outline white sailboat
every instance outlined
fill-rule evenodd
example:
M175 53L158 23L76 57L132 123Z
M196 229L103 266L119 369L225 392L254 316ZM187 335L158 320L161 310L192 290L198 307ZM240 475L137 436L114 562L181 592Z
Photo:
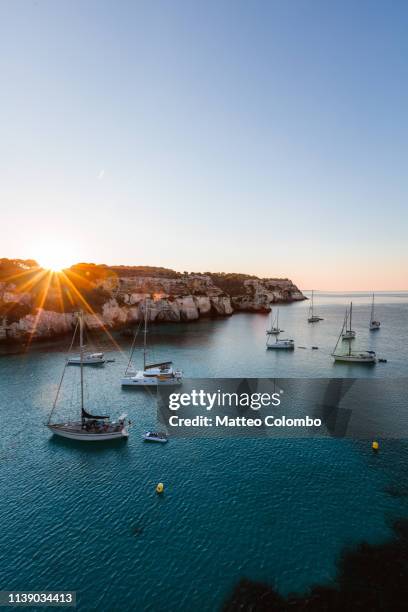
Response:
M349 311L346 310L345 325L343 326L342 339L345 340L351 340L355 338L356 337L356 333L352 328L352 303L351 301Z
M294 350L294 340L290 339L279 339L277 336L275 342L269 342L269 337L266 344L266 348L268 349L281 350Z
M51 423L52 416L56 408L59 394L68 362L66 363L48 421L47 426L55 435L66 438L85 442L114 440L128 437L128 426L130 422L126 420L126 414L122 414L117 421L111 421L109 416L105 415L94 415L88 412L84 406L83 342L83 312L78 313L80 336L80 388L81 392L80 399L80 420L76 421L69 421L58 423ZM78 328L78 323L74 333L73 342Z
M373 351L362 351L352 350L352 344L350 341L348 344L348 349L345 353L340 352L336 352L341 338L344 337L344 331L347 324L347 315L344 320L343 325L338 338L335 346L332 353L332 358L333 356L335 362L349 363L372 364L377 363L376 353Z
M82 365L103 365L106 361L104 357L104 352L98 352L92 353L88 352L86 353L84 352L82 356ZM81 355L73 355L75 356L68 357L67 360L68 365L81 365Z
M80 354L76 355L68 355L67 360L67 365L80 365L82 362L82 365L101 365L105 364L106 360L103 352L94 352L88 351L84 343L81 350L80 348Z
M371 332L372 331L379 330L381 325L380 321L379 321L375 319L374 306L374 292L372 295L372 299L371 312L369 328Z
M266 334L269 335L277 335L281 332L284 331L279 328L279 308L277 308L277 313L275 318L273 318L273 310L271 307L270 318L270 325L269 329L266 330Z
M137 335L136 331L132 347L131 355L124 376L121 380L121 385L131 387L140 387L164 385L176 385L181 384L183 376L182 370L175 370L171 361L151 364L147 364L146 360L147 354L147 337L148 315L148 307L147 300L145 300L144 324L143 359L143 370L134 371L132 368L132 359Z
M309 312L308 321L309 323L313 323L318 322L324 320L323 318L319 316L314 313L314 290L312 290L311 301L311 303L309 307Z
M267 334L266 348L274 350L294 350L294 339L283 339L279 338L279 334L281 330L279 328L278 321L277 319L276 326L278 330L277 334ZM273 336L275 337L275 341L273 341Z

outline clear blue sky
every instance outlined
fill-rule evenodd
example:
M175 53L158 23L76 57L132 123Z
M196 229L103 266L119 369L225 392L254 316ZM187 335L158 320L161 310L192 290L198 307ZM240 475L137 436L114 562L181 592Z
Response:
M0 0L0 63L1 77L0 192L2 224L0 256L50 259L50 254L73 261L157 265L192 271L217 270L288 276L304 288L337 289L408 289L407 207L408 91L408 3L395 1L197 1L37 1Z

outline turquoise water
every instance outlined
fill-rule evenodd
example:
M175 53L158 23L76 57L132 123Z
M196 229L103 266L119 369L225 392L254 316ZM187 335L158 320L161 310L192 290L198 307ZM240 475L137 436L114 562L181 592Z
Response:
M192 324L152 326L150 333L151 359L174 359L176 365L182 368L188 377L362 377L406 377L408 370L408 293L376 295L376 316L383 324L379 331L370 332L368 328L371 306L371 294L315 294L316 311L325 320L314 324L307 324L309 301L278 306L280 326L285 330L281 336L295 339L295 352L265 351L265 332L270 315L239 314L226 319L202 320ZM349 364L334 363L331 354L336 343L343 323L345 309L353 299L353 328L357 334L352 343L353 349L374 350L380 358L388 359L386 364L378 364L374 367ZM341 348L346 349L349 344L343 340ZM318 346L319 350L312 350L311 346Z
M114 415L126 409L135 425L126 444L88 446L52 438L44 427L65 358L60 347L35 347L27 354L0 358L0 396L2 416L0 530L0 586L8 590L77 590L79 610L213 610L219 608L241 577L265 581L285 594L291 591L303 592L316 583L330 583L336 578L336 564L343 546L355 546L362 540L377 544L392 537L391 521L407 514L408 497L388 494L389 489L407 491L408 442L383 441L379 455L372 454L368 443L343 440L227 439L173 439L166 445L142 444L139 434L155 424L154 396L140 392L123 392L118 383L126 357L113 349L110 355L117 360L101 369L86 370L88 407L106 407ZM190 376L406 376L408 299L404 296L378 296L377 313L384 326L376 335L363 331L369 312L369 297L354 297L357 341L366 342L389 361L371 368L333 366L329 353L336 340L347 296L319 296L319 311L326 320L313 327L304 323L308 303L281 306L281 323L299 345L319 345L318 351L296 349L292 355L264 351L266 316L237 314L229 319L153 327L150 335L154 358L172 358ZM64 409L68 412L76 407L77 393L70 384L79 371L70 367L63 395ZM165 482L165 495L158 497L154 491L157 481ZM117 337L125 349L128 342Z

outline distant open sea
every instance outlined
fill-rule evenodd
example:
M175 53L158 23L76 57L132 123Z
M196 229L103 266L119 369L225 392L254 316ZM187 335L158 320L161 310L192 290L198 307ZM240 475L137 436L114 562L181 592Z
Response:
M107 339L100 345L114 361L99 369L86 369L86 396L88 409L117 414L127 411L134 425L127 443L115 445L85 445L53 438L43 425L49 413L64 362L62 342L31 346L29 353L0 356L1 463L0 480L0 588L4 590L77 590L78 610L120 611L133 610L202 611L220 609L242 577L267 583L284 595L291 592L304 593L315 584L332 584L336 581L338 559L343 549L356 547L363 541L379 545L394 537L391 525L395 519L408 516L408 440L384 441L378 455L372 453L368 442L337 439L171 439L167 445L143 444L140 433L156 426L155 394L122 390L120 384L131 340L115 336L123 351L117 351ZM149 331L150 360L172 360L190 377L407 377L408 349L408 293L376 293L376 315L381 321L381 331L369 333L370 294L315 293L315 309L325 320L313 325L306 322L309 302L280 305L280 323L297 348L293 353L265 351L267 315L238 314L226 319L204 319L194 323L154 325ZM346 305L353 299L353 326L357 333L356 347L373 350L388 361L371 367L334 364L330 355L339 334ZM79 376L77 368L69 368L62 401L69 413L78 401L78 391L69 383ZM154 485L161 480L165 485L164 496L157 496ZM140 364L141 352L136 350L135 363Z

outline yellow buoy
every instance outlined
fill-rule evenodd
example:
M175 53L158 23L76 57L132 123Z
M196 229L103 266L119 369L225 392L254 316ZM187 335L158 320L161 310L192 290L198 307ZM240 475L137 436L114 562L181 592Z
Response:
M156 487L156 492L159 494L163 493L164 489L164 487L163 483L159 482Z
M375 451L379 450L379 445L378 441L373 441L372 444L372 449Z

